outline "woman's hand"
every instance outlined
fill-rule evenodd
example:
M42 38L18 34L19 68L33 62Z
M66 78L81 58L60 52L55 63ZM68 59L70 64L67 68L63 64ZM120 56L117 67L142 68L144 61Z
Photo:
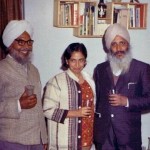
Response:
M88 117L92 114L92 110L91 107L83 107L77 110L69 110L67 116L68 117Z
M79 111L80 117L88 117L92 114L92 110L91 107L83 107L79 109Z

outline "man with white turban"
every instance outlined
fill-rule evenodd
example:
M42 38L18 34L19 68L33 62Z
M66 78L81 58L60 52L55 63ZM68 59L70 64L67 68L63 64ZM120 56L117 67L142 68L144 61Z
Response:
M30 56L32 51L33 41L32 36L33 38L33 30L29 22L24 20L11 20L8 24L4 30L2 37L4 45L7 47L8 53L5 59L0 61L0 150L28 150L26 149L35 150L41 150L46 149L47 141L47 135L45 121L42 109L41 92L41 85L39 73L37 69L34 65L30 63ZM33 85L34 89L34 92L29 94L25 87L28 85Z
M145 63L132 58L130 44L130 36L128 30L124 27L119 24L113 24L108 27L105 33L104 38L104 43L107 50L107 61L97 65L94 71L94 77L96 85L96 108L95 113L94 136L94 141L96 146L96 150L142 150L141 130L141 111L146 110L150 108L150 66Z

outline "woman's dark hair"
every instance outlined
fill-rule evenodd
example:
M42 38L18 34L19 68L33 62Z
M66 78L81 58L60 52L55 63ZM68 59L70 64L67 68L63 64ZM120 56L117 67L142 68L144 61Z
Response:
M62 64L61 69L65 70L68 69L68 63L67 65L66 60L69 60L71 57L72 53L76 51L77 52L81 52L84 56L86 60L87 56L87 50L84 44L82 43L71 43L65 50L61 58L62 62Z

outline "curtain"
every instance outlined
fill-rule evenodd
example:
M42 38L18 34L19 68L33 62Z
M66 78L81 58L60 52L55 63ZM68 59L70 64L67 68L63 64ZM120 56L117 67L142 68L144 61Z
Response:
M17 19L19 20L24 18L24 4L23 0L0 0L0 36L1 34L0 39L0 60L4 58L6 54L5 51L5 47L2 42L2 34L5 27L10 20L14 20Z

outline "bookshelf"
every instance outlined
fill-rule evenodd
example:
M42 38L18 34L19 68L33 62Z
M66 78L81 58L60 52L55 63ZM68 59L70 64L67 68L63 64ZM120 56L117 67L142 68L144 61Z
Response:
M79 4L79 27L74 28L73 31L73 35L77 37L84 38L90 38L94 37L97 38L102 37L106 29L110 24L111 22L111 18L106 18L98 19L98 5L97 1L91 1L88 0L84 1L80 1Z
M118 2L106 2L107 8L106 18L98 19L98 1L96 0L54 0L54 12L53 23L55 27L64 28L73 28L73 35L80 38L102 38L107 27L111 24L115 23L119 23L123 25L128 29L146 29L147 25L147 12L148 4L146 3L138 3Z
M147 12L148 4L146 3L128 3L124 2L118 3L112 2L108 2L107 5L107 11L108 13L107 13L108 17L112 18L111 23L111 24L115 23L119 23L125 26L126 28L131 29L146 29L147 27Z
M79 1L77 0L54 0L54 11L53 24L55 27L66 28L71 28L78 27L79 25L78 19L79 11Z

